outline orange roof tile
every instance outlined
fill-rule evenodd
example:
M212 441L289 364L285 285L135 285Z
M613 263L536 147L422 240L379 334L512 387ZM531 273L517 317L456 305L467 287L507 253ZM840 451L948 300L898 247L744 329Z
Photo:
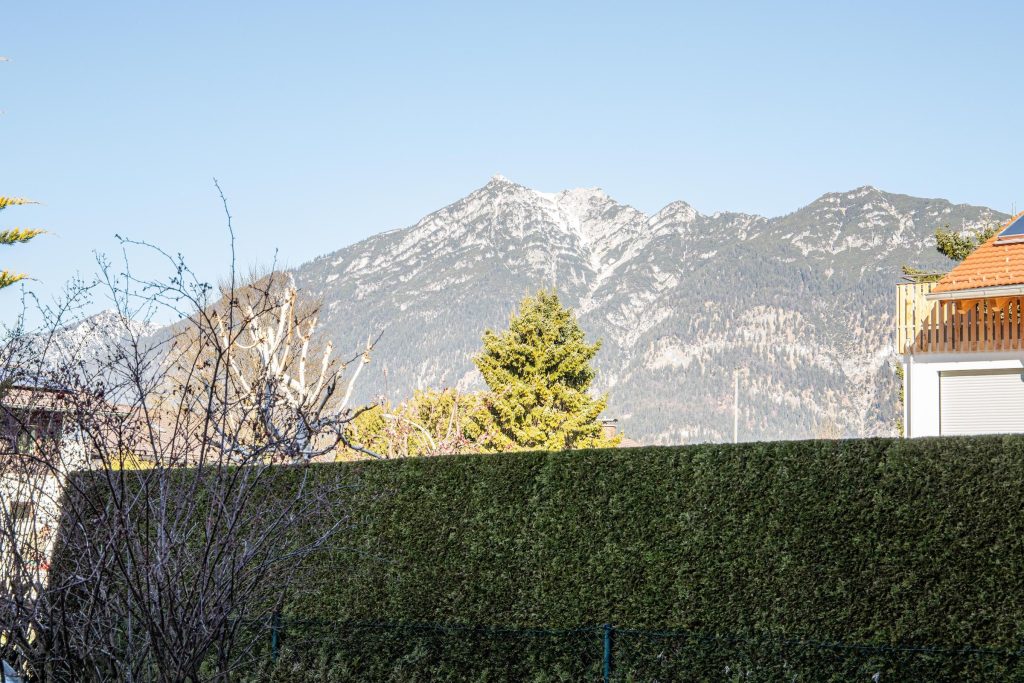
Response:
M996 242L999 232L1023 214L1023 212L1010 220L991 238L973 252L962 262L938 281L932 293L950 292L980 288L1024 284L1024 242L1017 242L1000 244Z

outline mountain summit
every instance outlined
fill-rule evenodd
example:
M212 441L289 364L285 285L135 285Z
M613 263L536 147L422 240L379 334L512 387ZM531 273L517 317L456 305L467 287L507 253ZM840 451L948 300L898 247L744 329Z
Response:
M362 384L365 398L382 393L401 401L416 388L456 386L467 390L483 386L469 356L478 349L484 328L502 328L520 298L542 287L556 287L563 302L575 308L590 339L601 338L596 388L611 391L608 417L617 417L627 434L644 442L720 441L732 437L733 372L741 372L741 440L894 433L896 387L892 357L894 285L905 262L936 269L949 266L934 250L933 229L942 226L968 227L1001 221L1005 215L985 208L889 193L868 186L825 195L791 214L774 218L727 212L705 215L679 200L650 215L615 200L598 188L542 193L496 175L484 186L405 229L384 233L314 260L294 270L299 286L324 302L323 324L339 348L355 348L371 329L386 331Z

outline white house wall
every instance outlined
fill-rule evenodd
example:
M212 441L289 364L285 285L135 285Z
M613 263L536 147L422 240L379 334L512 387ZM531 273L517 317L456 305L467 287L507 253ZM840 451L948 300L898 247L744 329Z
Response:
M22 536L17 542L30 542L41 555L43 562L38 568L38 579L45 579L49 559L51 558L61 513L60 506L67 479L72 472L88 468L89 464L83 442L77 435L65 433L61 438L58 457L43 472L27 473L11 467L0 467L0 514L11 514L13 505L20 503L31 503L33 507L31 517L19 531ZM14 556L10 550L0 547L0 578L12 576ZM0 543L10 540L7 534L11 528L5 527ZM3 522L10 523L9 519Z
M1024 354L1019 352L1006 352L906 355L903 359L904 372L905 434L910 437L940 436L940 372L953 371L1024 369Z

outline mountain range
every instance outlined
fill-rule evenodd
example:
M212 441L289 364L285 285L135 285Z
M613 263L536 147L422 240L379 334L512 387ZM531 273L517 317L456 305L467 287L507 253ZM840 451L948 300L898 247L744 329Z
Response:
M323 302L322 327L338 348L358 348L370 332L385 331L359 386L363 399L381 396L400 402L418 388L483 388L471 359L486 328L503 329L522 297L544 287L556 289L563 302L574 309L589 339L601 339L595 388L611 395L606 417L617 419L625 434L646 444L731 440L735 381L739 387L739 439L748 440L894 434L898 392L893 361L895 290L903 263L934 270L947 269L951 263L934 251L934 229L946 225L962 230L998 222L1007 216L991 209L884 192L869 186L825 195L791 214L773 218L727 211L705 215L679 200L650 216L593 188L542 193L496 175L484 186L406 228L386 232L325 255L293 270L300 289Z

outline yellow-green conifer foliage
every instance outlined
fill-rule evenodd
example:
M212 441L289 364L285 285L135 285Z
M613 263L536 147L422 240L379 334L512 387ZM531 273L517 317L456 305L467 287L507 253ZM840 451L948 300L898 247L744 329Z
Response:
M27 242L45 231L37 229L25 228L16 228L0 229L0 245L10 245ZM0 289L7 287L27 277L24 273L14 273L6 269L0 270ZM8 207L36 203L22 198L0 196L0 212Z
M555 292L542 290L535 296L525 298L510 322L509 329L501 333L487 330L483 336L484 349L473 359L491 391L487 396L488 407L494 422L492 450L502 451L535 449L550 450L609 447L617 445L621 437L605 438L599 418L607 403L607 394L594 399L588 392L595 375L591 362L600 348L600 341L588 345L573 312L562 306Z

